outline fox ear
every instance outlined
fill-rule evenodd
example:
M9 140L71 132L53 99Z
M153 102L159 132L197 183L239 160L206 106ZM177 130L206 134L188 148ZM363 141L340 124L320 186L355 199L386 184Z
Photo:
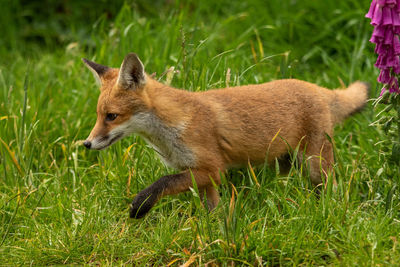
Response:
M120 87L126 89L134 89L142 87L146 82L146 78L143 64L135 53L129 53L124 59L119 71L118 81L117 82Z
M101 76L105 74L110 68L97 63L91 61L84 58L82 58L82 60L88 68L93 74L98 84L101 85Z

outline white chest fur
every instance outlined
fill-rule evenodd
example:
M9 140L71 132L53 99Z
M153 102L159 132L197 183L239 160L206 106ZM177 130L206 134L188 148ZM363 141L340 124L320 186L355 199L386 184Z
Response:
M177 169L185 169L196 165L194 153L188 148L184 144L181 139L181 134L184 130L184 126L178 127L170 127L164 124L161 119L151 112L142 112L132 116L130 120L118 127L120 132L123 127L124 136L132 133L136 133L143 137L158 153L162 160L168 165Z

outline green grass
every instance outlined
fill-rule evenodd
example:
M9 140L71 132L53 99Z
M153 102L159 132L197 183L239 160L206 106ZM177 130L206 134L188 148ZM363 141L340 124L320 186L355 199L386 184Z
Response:
M175 171L164 166L153 151L139 138L132 135L102 152L85 150L78 141L86 138L95 122L98 91L91 73L83 66L80 57L86 57L106 65L118 67L127 52L136 52L143 61L149 74L155 72L158 77L173 65L177 71L172 80L172 86L194 91L226 86L228 68L231 74L229 84L235 85L266 82L274 79L294 77L334 89L358 79L372 83L371 98L379 94L373 47L368 41L372 28L364 17L370 1L252 0L248 1L157 1L152 5L144 1L109 6L103 3L86 6L72 5L73 9L63 13L64 23L52 12L34 15L35 8L23 7L22 1L5 1L1 25L8 25L0 44L0 261L4 265L106 264L161 265L191 262L195 265L210 263L217 265L397 265L400 261L400 171L389 166L383 156L387 148L379 142L386 139L382 130L369 125L376 119L371 106L337 127L335 132L337 191L327 190L318 199L313 192L309 181L293 168L288 175L279 175L275 169L262 166L255 168L257 184L249 169L230 170L220 190L222 201L214 212L209 213L202 207L195 191L161 200L143 220L128 220L128 206L134 195L160 177Z

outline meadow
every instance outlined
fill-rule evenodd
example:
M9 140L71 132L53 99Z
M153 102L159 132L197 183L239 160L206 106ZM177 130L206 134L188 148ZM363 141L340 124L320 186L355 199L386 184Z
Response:
M232 170L225 174L220 190L221 202L213 213L208 213L202 206L196 189L178 196L161 199L145 218L138 220L128 219L129 205L135 194L162 176L176 172L163 164L152 149L139 137L131 136L102 151L89 151L81 145L95 123L98 89L94 78L80 60L84 57L105 65L119 67L126 53L135 52L140 56L148 73L155 73L155 77L176 87L194 91L265 82L283 78L301 79L330 88L341 88L356 80L368 81L371 85L371 99L379 97L380 85L375 81L379 71L373 67L376 59L373 45L368 42L373 29L364 17L371 1L298 0L200 1L73 1L44 1L2 0L0 61L0 265L57 265L61 264L163 266L170 265L247 266L309 265L378 266L398 265L400 261L400 171L388 163L385 132L374 124L381 107L373 108L371 100L363 112L350 118L335 128L335 169L338 185L336 191L329 186L318 197L307 177L294 167L285 175L277 167L264 165Z

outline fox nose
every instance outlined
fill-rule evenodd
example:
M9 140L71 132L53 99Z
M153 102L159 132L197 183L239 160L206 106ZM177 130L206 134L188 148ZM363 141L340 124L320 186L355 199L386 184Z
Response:
M90 149L91 147L91 142L87 140L86 141L85 140L83 144L86 148Z

